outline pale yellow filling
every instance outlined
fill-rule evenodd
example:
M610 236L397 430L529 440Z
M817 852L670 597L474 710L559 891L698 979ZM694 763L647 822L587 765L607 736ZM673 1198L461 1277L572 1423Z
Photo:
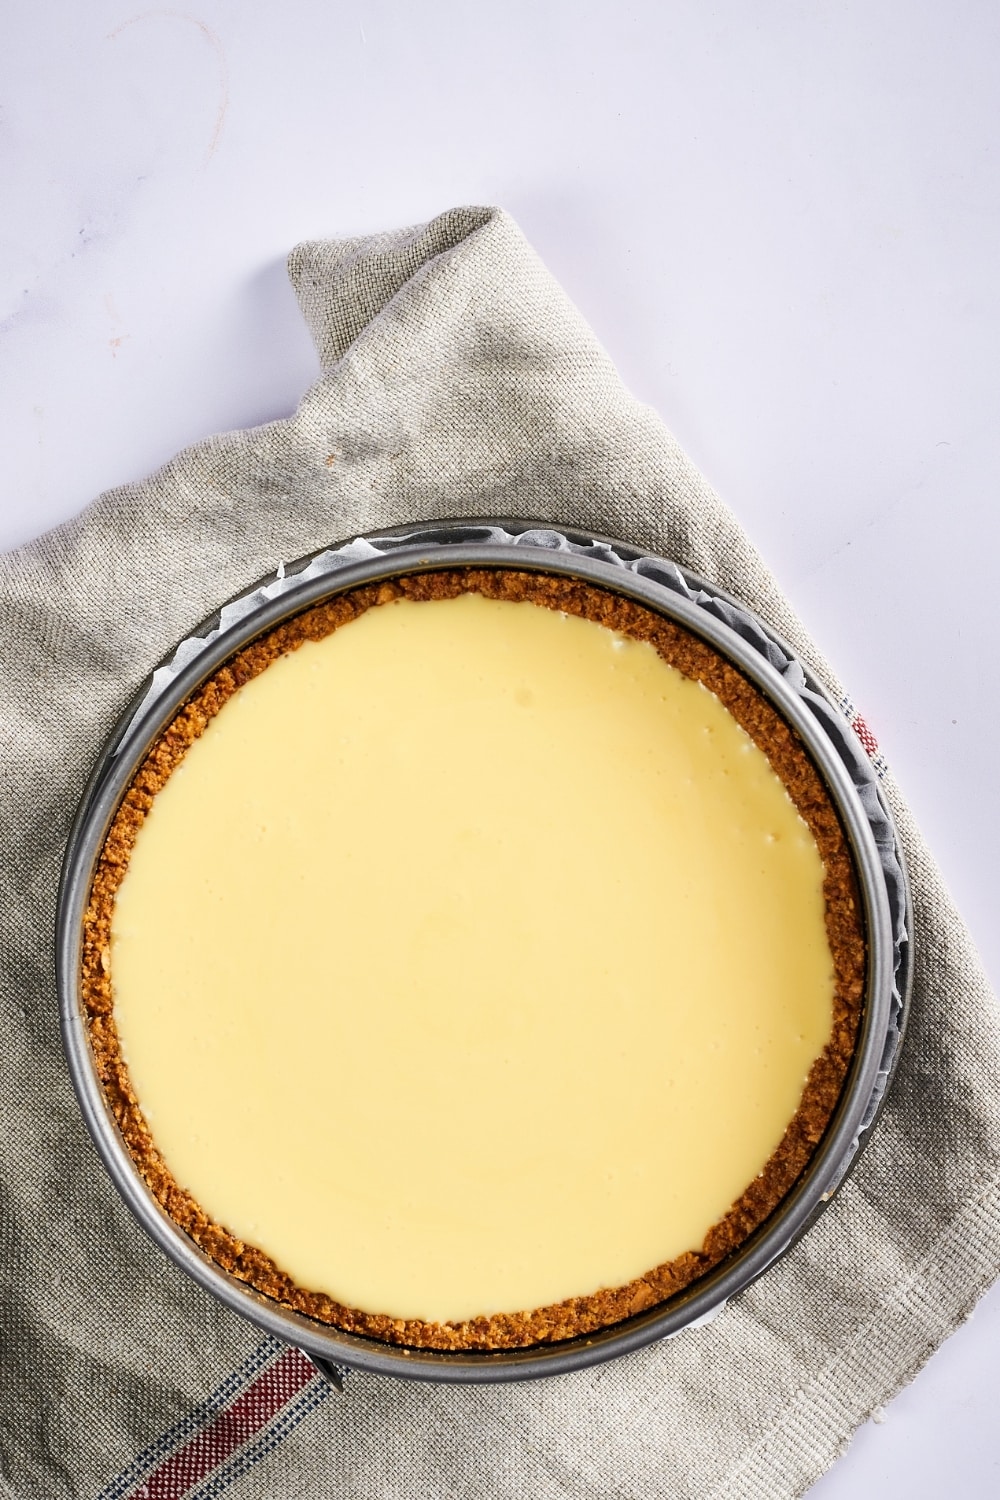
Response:
M448 602L387 604L280 660L230 699L161 791L139 835L114 913L111 964L120 1041L143 1110L170 1169L220 1224L263 1249L300 1284L371 1312L441 1321L532 1308L622 1283L694 1247L765 1165L797 1107L807 1072L831 1034L833 982L817 847L766 759L712 694L662 662L651 647L539 607L466 596Z

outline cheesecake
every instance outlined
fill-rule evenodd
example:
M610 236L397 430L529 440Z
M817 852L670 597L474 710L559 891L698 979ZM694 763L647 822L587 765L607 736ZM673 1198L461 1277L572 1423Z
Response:
M801 1176L832 1117L853 1055L865 985L865 930L850 849L827 789L795 731L751 682L704 640L642 605L575 578L504 569L450 569L365 585L306 611L237 652L179 711L134 776L103 845L85 918L81 979L92 1047L108 1101L133 1160L161 1207L219 1266L265 1295L321 1323L399 1345L460 1351L526 1347L591 1333L663 1303L739 1250Z

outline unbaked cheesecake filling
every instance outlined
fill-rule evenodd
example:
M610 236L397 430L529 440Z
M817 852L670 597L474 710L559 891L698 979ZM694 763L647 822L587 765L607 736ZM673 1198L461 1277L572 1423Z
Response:
M620 1286L701 1246L777 1151L835 1028L835 974L830 935L829 873L815 839L767 756L714 693L667 662L653 644L560 609L461 592L454 598L394 598L287 652L226 697L144 810L115 893L107 956L117 1037L136 1105L172 1178L234 1239L259 1248L294 1285L372 1315L444 1325L545 1307Z

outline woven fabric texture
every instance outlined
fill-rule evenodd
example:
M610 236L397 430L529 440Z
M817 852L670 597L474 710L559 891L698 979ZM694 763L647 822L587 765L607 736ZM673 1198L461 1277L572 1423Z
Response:
M0 1455L0 1489L19 1500L119 1493L137 1453L196 1422L203 1402L261 1348L261 1335L189 1282L136 1228L111 1186L82 1125L61 1054L52 958L57 876L74 807L104 737L141 680L167 651L220 603L284 561L370 527L448 516L532 516L616 535L685 564L736 595L784 635L837 694L843 691L734 518L688 461L656 415L628 395L605 351L505 213L465 207L416 229L348 242L303 244L290 255L289 271L320 354L322 373L291 419L213 439L184 452L151 478L104 495L76 520L0 560L0 990L3 1084L0 1094ZM1000 1060L998 1012L970 940L890 775L884 783L904 840L915 896L917 960L910 1032L899 1076L869 1151L831 1209L792 1253L710 1325L591 1372L525 1385L459 1389L354 1376L343 1395L307 1403L298 1425L229 1473L226 1495L378 1500L426 1495L573 1500L760 1500L801 1494L841 1451L856 1426L897 1391L966 1315L1000 1268Z

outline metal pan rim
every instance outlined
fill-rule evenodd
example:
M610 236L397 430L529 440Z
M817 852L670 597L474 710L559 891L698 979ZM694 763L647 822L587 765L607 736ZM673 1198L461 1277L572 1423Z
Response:
M909 941L905 941L902 973L879 849L849 771L817 721L773 664L722 620L634 567L637 560L677 568L632 546L543 523L472 520L422 524L364 535L375 554L304 579L316 554L288 570L284 587L204 646L136 720L134 705L118 722L94 769L69 839L60 890L57 924L57 971L65 1053L84 1117L107 1169L133 1215L171 1259L223 1302L270 1333L328 1362L387 1375L457 1383L478 1383L561 1374L626 1353L703 1321L765 1271L807 1229L839 1185L872 1125L872 1102L886 1082L886 1039L895 1023L898 1043L909 980ZM770 1218L731 1258L670 1302L618 1325L564 1343L484 1353L404 1349L341 1332L300 1315L227 1275L174 1224L148 1191L124 1146L97 1077L79 998L80 931L93 871L114 812L146 751L186 699L235 651L293 615L351 588L401 575L465 565L567 574L629 597L693 630L747 675L798 731L818 767L844 822L862 887L869 946L868 993L855 1057L840 1103L823 1140L801 1178ZM678 569L686 584L744 609L721 591ZM599 552L591 556L552 545L552 537ZM478 536L484 531L509 535L512 545ZM602 548L616 552L616 564L599 554Z

